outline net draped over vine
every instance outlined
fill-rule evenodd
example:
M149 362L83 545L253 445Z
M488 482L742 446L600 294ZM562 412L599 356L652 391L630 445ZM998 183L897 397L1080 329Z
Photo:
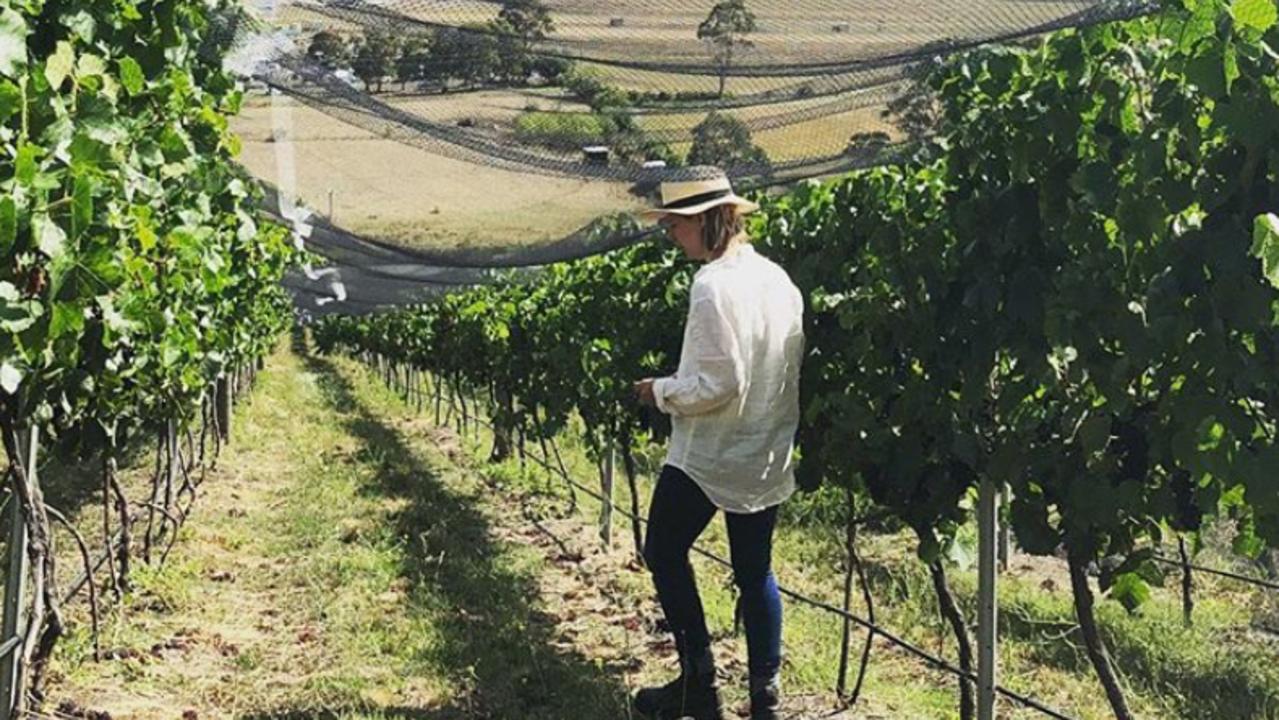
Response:
M227 63L253 82L236 127L243 141L242 162L269 188L267 209L296 230L298 241L319 257L286 281L303 311L358 313L419 302L461 286L491 281L502 268L533 267L607 251L646 237L633 212L645 206L666 169L688 163L723 166L741 190L766 188L893 160L930 135L937 113L923 78L934 62L984 43L1023 41L1056 29L1132 17L1153 8L1135 0L731 0L261 0L232 26L237 48Z

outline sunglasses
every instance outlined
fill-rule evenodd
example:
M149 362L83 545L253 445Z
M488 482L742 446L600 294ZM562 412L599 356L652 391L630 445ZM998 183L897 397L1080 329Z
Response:
M657 224L661 229L669 235L680 222L689 220L690 218L673 215L667 215L658 220Z
M668 215L663 217L658 220L657 224L661 229L661 231L667 235L671 235L676 225L677 221L673 216Z

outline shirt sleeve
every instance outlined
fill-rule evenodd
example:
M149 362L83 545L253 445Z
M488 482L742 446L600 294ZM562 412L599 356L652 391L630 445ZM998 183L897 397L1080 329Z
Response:
M672 377L657 379L653 388L657 406L662 412L675 416L693 416L711 412L739 397L743 390L745 369L734 328L719 305L719 301L710 291L693 292L688 318L688 325L680 372Z

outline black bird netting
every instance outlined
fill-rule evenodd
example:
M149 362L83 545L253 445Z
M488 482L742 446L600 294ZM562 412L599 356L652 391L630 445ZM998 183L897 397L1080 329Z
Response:
M644 206L665 169L686 164L720 164L741 188L762 188L889 161L930 135L937 112L923 79L938 58L989 42L1016 42L1056 29L1132 17L1153 9L1138 0L612 0L263 0L237 27L230 67L256 81L238 123L245 166L270 187L269 209L295 226L325 267L308 268L288 280L301 307L316 311L360 312L420 301L459 285L490 281L496 268L536 266L618 248L645 234L632 213Z

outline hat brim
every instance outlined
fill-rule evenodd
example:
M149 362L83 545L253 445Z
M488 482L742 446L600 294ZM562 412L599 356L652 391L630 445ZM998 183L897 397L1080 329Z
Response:
M759 205L734 194L726 196L695 205L677 208L654 208L646 210L640 212L640 216L647 220L656 220L669 215L674 215L687 217L698 215L713 208L725 205L732 205L736 207L738 215L747 215L755 212L760 209Z

